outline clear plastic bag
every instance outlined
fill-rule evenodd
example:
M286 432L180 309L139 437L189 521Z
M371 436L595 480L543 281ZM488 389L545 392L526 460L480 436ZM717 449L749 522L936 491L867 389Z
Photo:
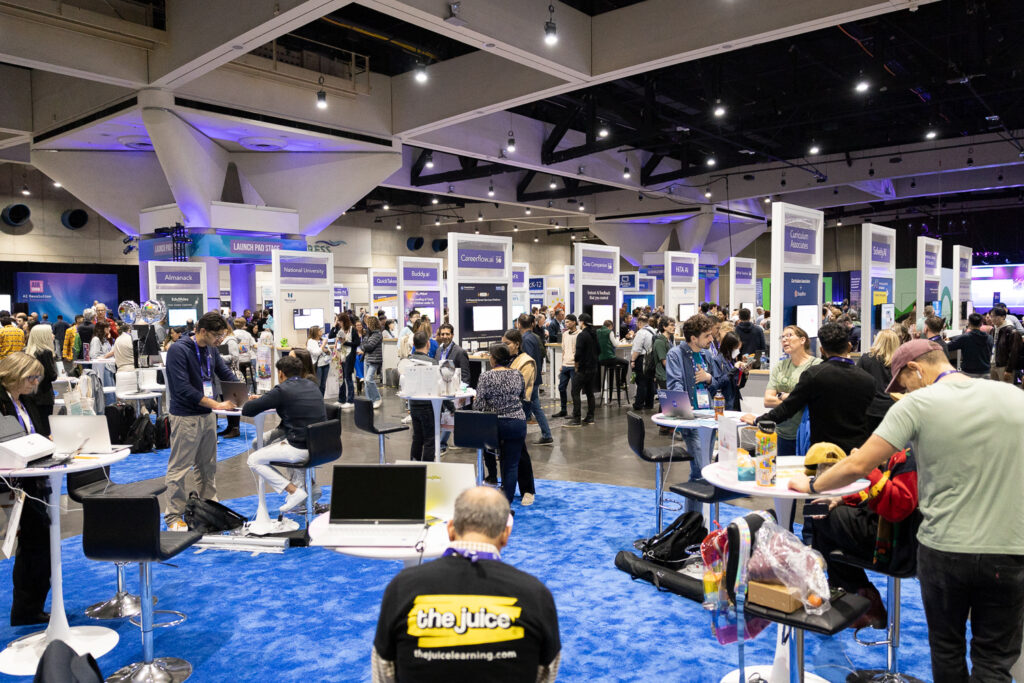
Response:
M779 584L796 589L805 609L810 614L819 615L831 608L828 597L830 592L825 572L825 561L820 553L805 545L793 534L774 523L766 521L757 532L755 547L749 562L749 579Z

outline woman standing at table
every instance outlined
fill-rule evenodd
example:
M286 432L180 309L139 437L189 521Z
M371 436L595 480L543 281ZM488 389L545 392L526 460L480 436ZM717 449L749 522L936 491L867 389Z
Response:
M325 393L326 383L330 368L331 351L327 343L328 341L319 326L314 325L308 329L308 336L306 347L310 355L315 368L316 382L321 390L321 394Z
M363 355L364 369L364 380L366 391L366 398L372 401L375 409L380 407L382 402L380 393L377 386L377 378L380 374L383 362L382 349L382 336L380 332L380 323L377 317L367 316L365 320L365 325L367 329L366 335L361 339L361 344L358 353Z
M27 495L20 519L17 550L12 578L14 588L10 619L11 627L47 623L49 616L43 609L50 586L50 571L49 522L45 504L47 477L18 478L18 487ZM16 352L0 360L0 414L15 417L26 432L49 436L49 424L42 421L34 395L44 376L44 366L35 358L25 352Z
M795 387L802 373L808 368L818 364L822 361L810 355L810 343L806 332L799 327L792 325L784 328L781 338L782 351L790 357L772 365L769 382L763 398L764 407L769 410L778 406ZM778 424L776 430L778 437L778 455L796 455L796 444L797 434L802 417L802 413Z
M537 379L536 363L532 356L522 351L522 334L519 329L511 328L505 332L502 341L509 349L513 358L510 368L516 370L522 375L525 386L524 413L532 395L533 386ZM524 439L517 478L523 506L528 506L534 503L536 491L531 459ZM493 464L488 466L493 470Z
M510 503L513 501L518 480L519 461L523 450L526 433L526 421L522 403L526 397L525 381L520 373L512 369L513 355L506 345L498 343L489 347L491 370L481 373L477 384L474 409L485 412L493 412L498 414L498 435L500 446L502 489Z
M29 355L39 361L43 368L43 378L40 382L35 394L35 400L39 414L38 432L48 436L50 432L49 425L49 417L53 411L55 400L52 383L58 377L56 362L53 352L53 337L51 325L39 324L31 329L25 351Z
M337 365L339 374L339 385L338 402L343 410L351 410L354 406L355 393L353 383L353 377L355 356L354 349L359 344L351 319L347 313L340 313L338 317L337 329L335 336L334 361Z

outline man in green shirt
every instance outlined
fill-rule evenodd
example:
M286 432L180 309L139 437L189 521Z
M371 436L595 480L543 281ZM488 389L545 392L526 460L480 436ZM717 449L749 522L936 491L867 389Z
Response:
M812 493L838 488L863 477L909 443L917 459L920 508L923 518L919 531L918 574L928 627L933 674L936 683L951 681L1011 681L1010 669L1020 655L1024 622L1024 465L1020 442L1024 431L1024 391L1005 383L972 379L952 368L939 345L929 340L913 340L899 347L891 359L892 380L887 392L910 392L890 409L880 425L861 447L817 478L795 477L789 480L789 488ZM969 617L972 631L970 679L966 661L966 623Z
M613 321L607 319L597 331L599 346L599 363L602 368L610 366L617 368L615 375L619 387L626 387L626 376L629 366L629 362L623 358L619 358L616 354L616 348L620 342L613 329Z

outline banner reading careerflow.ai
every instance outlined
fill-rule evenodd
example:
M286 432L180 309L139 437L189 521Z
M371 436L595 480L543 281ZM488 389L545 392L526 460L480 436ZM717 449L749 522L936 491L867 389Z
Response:
M460 267L469 268L504 269L504 251L500 250L493 250L460 248L458 252L458 262Z

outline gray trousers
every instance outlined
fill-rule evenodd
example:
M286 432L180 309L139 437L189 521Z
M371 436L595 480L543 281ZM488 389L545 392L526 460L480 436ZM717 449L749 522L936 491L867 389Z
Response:
M171 443L167 474L165 478L168 500L164 515L167 524L180 520L185 510L187 500L186 479L190 470L195 469L199 498L216 500L216 487L217 417L213 413L197 416L170 416Z

